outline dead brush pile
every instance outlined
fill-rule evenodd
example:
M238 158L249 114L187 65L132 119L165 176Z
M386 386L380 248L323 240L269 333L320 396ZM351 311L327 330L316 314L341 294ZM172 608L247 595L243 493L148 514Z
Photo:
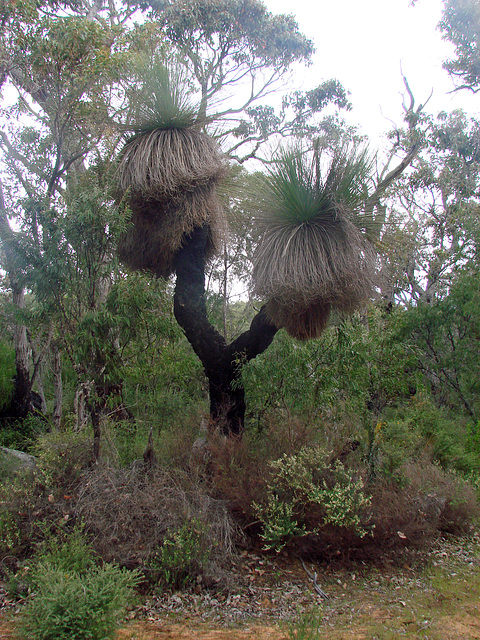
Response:
M199 482L183 472L155 468L147 472L140 466L127 469L114 468L106 463L92 468L85 473L79 488L76 504L76 515L84 524L91 538L93 547L105 560L117 562L126 566L141 566L147 571L167 541L172 541L177 533L188 527L194 532L195 542L193 551L191 541L185 554L193 554L198 557L192 559L196 569L205 580L216 580L233 550L237 532L224 502L210 497Z
M223 570L232 552L238 532L223 500L211 497L194 474L187 471L159 467L147 468L140 462L129 468L115 467L106 460L92 465L91 444L78 434L61 442L63 434L49 434L39 443L36 469L9 482L0 482L0 575L17 572L22 562L33 556L44 540L51 536L67 536L79 525L93 549L105 562L115 562L130 568L139 567L148 580L163 581L173 587L178 577L184 580L184 574L200 577L204 583L223 581L227 574Z

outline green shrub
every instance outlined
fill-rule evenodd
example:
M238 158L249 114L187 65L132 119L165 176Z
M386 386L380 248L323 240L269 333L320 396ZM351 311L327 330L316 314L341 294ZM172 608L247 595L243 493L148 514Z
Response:
M437 407L429 396L423 392L419 392L402 406L386 411L383 416L377 444L382 453L382 471L390 475L408 460L416 460L427 455L433 463L438 463L445 469L454 469L467 474L477 470L479 465L479 456L472 442L471 433L465 420L460 415L451 414L445 407Z
M48 534L44 542L40 544L36 556L36 563L40 567L46 564L65 573L75 573L82 575L95 566L95 555L92 549L87 543L84 536L82 526L76 525L72 532L65 534L58 534L54 536ZM37 576L38 570L34 568L33 576ZM36 578L32 576L32 581L35 582Z
M37 550L34 557L21 563L15 570L6 571L7 584L7 590L10 596L14 597L19 596L24 597L30 589L35 591L43 579L42 574L45 565L68 574L73 572L82 575L95 566L95 560L93 551L84 538L82 526L76 525L72 532L62 531L56 535L52 535L48 528L51 524L45 523L38 523L38 530L45 535L45 539L37 545ZM3 544L7 544L11 540L10 544L20 545L21 537L17 523L11 518L10 526L2 528L2 519L5 523L5 514L1 514L0 519L0 535L8 534ZM13 553L16 547L11 547Z
M205 545L205 528L201 521L186 521L178 530L171 533L166 537L152 564L159 578L172 588L182 589L192 583L208 560L209 552Z
M365 536L369 529L363 516L370 503L370 498L365 494L363 480L338 461L333 464L329 463L328 454L320 447L303 447L297 454L291 455L284 454L280 459L270 462L271 476L267 487L266 500L253 506L263 526L263 538L267 548L281 549L292 537L316 533L326 525L351 529L359 537ZM316 522L311 526L312 514L316 515Z
M21 540L20 531L14 515L6 511L0 511L0 540L2 541L0 548L3 552L14 552L19 547Z
M320 626L322 621L322 612L308 612L300 615L294 620L290 622L286 625L289 640L318 640L321 636Z
M44 485L52 489L58 488L62 491L67 490L77 482L83 470L92 463L92 448L91 441L85 432L70 431L66 432L53 431L37 438L35 445L32 449L32 453L37 457L37 464L41 480Z
M42 415L38 414L28 414L24 419L14 419L8 418L4 419L0 431L0 446L4 446L10 448L22 450L28 450L39 435L44 434L48 428L48 423Z
M93 567L82 573L67 572L49 561L37 564L35 577L36 592L24 609L20 629L23 637L29 640L102 640L113 637L118 625L118 619L124 612L131 598L131 590L139 581L138 573L124 570L115 565L107 564L101 567Z
M6 482L0 482L0 533L8 527L8 535L0 535L0 556L14 556L8 566L14 566L16 562L31 556L38 543L44 541L47 531L54 532L71 529L71 525L75 522L75 496L81 479L82 471L88 464L91 458L91 445L85 438L85 434L55 433L42 435L37 441L34 451L36 455L36 466L28 473L18 474Z

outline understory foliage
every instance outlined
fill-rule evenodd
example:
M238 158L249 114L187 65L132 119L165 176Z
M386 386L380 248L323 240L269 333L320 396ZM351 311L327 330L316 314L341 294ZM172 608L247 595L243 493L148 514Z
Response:
M370 497L364 493L365 486L362 478L350 471L338 460L329 465L329 454L317 447L303 447L296 455L284 455L280 458L269 463L271 475L267 485L266 500L263 504L254 503L253 507L263 526L262 538L266 548L280 550L289 538L316 534L322 526L329 525L353 530L361 539L367 532L365 526L366 518L362 516L370 504ZM313 510L317 511L317 527L310 531L305 522L311 519L311 515Z
M36 445L36 469L18 473L0 485L1 573L22 579L22 562L42 548L46 560L53 554L76 563L75 537L69 547L51 548L51 536L70 536L79 524L94 553L105 562L140 568L147 588L189 588L199 584L213 588L229 583L228 571L230 554L246 543L274 549L286 548L319 560L358 559L380 562L387 556L391 559L403 550L428 546L440 532L469 533L479 513L476 491L478 454L468 426L447 411L438 409L425 391L405 391L403 399L395 399L386 392L395 388L396 367L390 362L381 375L369 378L384 402L382 409L365 406L375 394L363 381L350 401L330 388L331 403L320 413L310 405L294 402L295 391L270 397L270 405L253 418L242 442L227 441L214 431L193 446L199 433L187 423L176 423L174 434L167 429L154 435L154 454L133 461L118 451L125 446L117 428L112 431L101 462L94 464L87 434L62 432L43 435ZM284 376L295 375L291 361L277 361L277 386L287 385ZM91 565L93 555L80 553L78 570Z
M44 544L40 547L29 566L24 568L23 577L27 582L32 592L21 615L20 630L22 637L34 640L82 640L86 638L93 640L102 640L113 637L128 604L133 603L132 590L138 584L140 577L138 571L132 572L113 564L96 565L93 553L78 527L70 534L47 538Z

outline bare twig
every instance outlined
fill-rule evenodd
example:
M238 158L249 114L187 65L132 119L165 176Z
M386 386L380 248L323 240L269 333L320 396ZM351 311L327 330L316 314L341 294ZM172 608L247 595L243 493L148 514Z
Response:
M304 569L309 579L312 581L313 587L318 594L319 595L324 599L329 599L329 596L321 589L317 583L317 572L311 573L307 568L302 558L301 562Z

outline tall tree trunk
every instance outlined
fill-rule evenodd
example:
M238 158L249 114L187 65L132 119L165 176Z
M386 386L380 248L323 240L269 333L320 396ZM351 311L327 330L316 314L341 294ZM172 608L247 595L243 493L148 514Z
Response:
M221 428L224 433L231 435L241 435L244 428L245 404L245 395L241 379L242 365L266 350L271 343L277 331L276 327L268 321L263 307L253 320L249 329L228 345L225 339L210 323L207 316L205 298L205 250L209 231L207 226L195 230L175 258L176 282L174 301L174 310L175 316L196 354L201 361L209 383L210 401L210 414L213 422Z
M27 330L27 338L31 349L32 359L34 365L31 380L32 389L35 382L37 388L38 394L37 396L38 408L43 415L47 413L47 408L43 384L43 378L45 354L45 350L43 348L40 353L37 350L37 346ZM47 344L49 347L50 338L48 338Z
M94 461L98 461L100 456L101 432L101 419L102 407L98 402L94 401L92 403L88 403L88 406L91 418L93 430L93 455Z
M80 383L76 389L73 402L75 419L74 428L75 431L79 431L86 425L86 406L88 397L89 397L91 385L90 383Z
M228 258L227 243L226 240L224 244L223 259L223 277L222 288L223 302L222 306L223 324L223 334L226 340L228 337Z

